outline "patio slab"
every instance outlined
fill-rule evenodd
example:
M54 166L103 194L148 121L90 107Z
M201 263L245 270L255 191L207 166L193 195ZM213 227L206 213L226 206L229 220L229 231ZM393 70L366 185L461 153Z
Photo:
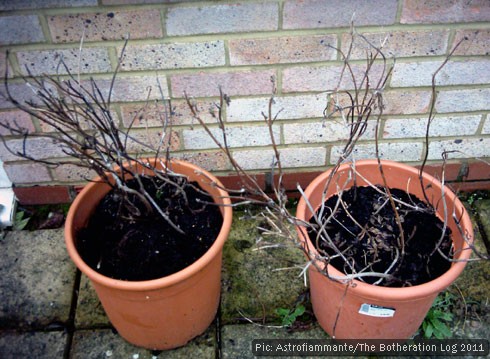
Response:
M254 320L273 320L277 317L275 310L279 308L294 308L298 299L307 289L304 284L304 280L301 275L301 268L306 262L303 253L297 248L293 248L290 243L280 238L263 235L257 227L266 224L259 218L254 218L244 212L236 212L233 219L232 230L224 247L221 310L221 318L224 323L232 323L245 316ZM259 249L261 246L277 245L282 247L276 248Z
M10 331L0 332L0 357L3 359L12 359L29 358L44 359L63 358L64 353L68 337L66 332L54 331L56 332L37 332L21 333Z
M114 359L120 358L137 359L154 359L163 357L173 359L204 358L202 359L214 358L217 349L216 338L216 328L213 324L206 332L183 347L166 351L161 356L159 351L153 351L137 347L127 342L113 331L109 329L93 330L84 330L76 331L73 340L70 356L71 359L85 359L89 358Z
M0 328L7 328L26 329L33 328L45 328L49 326L64 325L68 323L70 312L76 273L76 269L70 260L66 251L63 239L63 229L30 232L26 231L15 231L7 233L6 237L0 241L0 253L2 253L2 264L0 268Z
M75 326L77 329L98 328L109 327L111 324L93 287L88 278L83 273L81 276L75 320Z

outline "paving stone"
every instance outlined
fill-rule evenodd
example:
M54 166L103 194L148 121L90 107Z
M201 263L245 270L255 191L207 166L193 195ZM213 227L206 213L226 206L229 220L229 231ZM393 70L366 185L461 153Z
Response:
M28 333L6 332L0 332L0 357L3 359L13 359L28 358L45 359L62 358L67 340L67 336L66 332L32 332Z
M109 329L103 330L85 330L75 332L70 357L71 359L110 358L134 358L140 359L157 358L158 353L143 348L137 347L129 343ZM161 358L214 358L216 350L216 330L213 324L204 334L193 340L183 347L163 352L158 357Z
M78 295L78 301L75 318L75 328L80 329L99 327L106 327L111 325L109 320L92 285L87 277L82 274L80 284Z
M254 357L252 353L252 341L256 339L329 339L328 335L320 327L315 325L311 329L302 331L289 331L285 328L274 328L262 326L248 325L225 325L222 330L221 338L222 356L223 359L231 358L235 359L246 358L250 358ZM280 358L286 358L284 355Z
M258 219L248 219L245 212L234 213L233 228L224 249L222 294L221 307L221 317L225 323L234 321L244 316L261 321L264 318L276 318L275 309L280 308L294 308L296 299L306 290L301 274L301 268L294 268L290 270L279 270L279 269L298 265L303 266L306 261L302 252L289 244L289 248L273 248L257 250L259 245L285 243L281 239L262 236L256 226L267 224Z
M459 296L458 288L467 301L476 301L484 305L486 304L490 311L490 305L488 302L490 299L490 285L481 285L486 283L490 283L490 261L485 260L473 261L468 262L459 278L455 281L454 286L450 287L450 291ZM473 224L475 249L483 255L487 252L480 229L477 223L477 217L479 217L481 223L487 223L487 228L486 233L490 228L490 223L489 219L490 213L490 200L477 200L474 205L477 209L478 215L471 211L470 206L466 204L468 210ZM474 259L479 258L473 251L472 258Z
M8 233L6 237L0 241L0 253L2 253L2 264L0 268L0 327L17 328L43 327L65 323L69 320L69 316L76 270L67 253L64 245L62 229L30 232L26 231L16 231Z

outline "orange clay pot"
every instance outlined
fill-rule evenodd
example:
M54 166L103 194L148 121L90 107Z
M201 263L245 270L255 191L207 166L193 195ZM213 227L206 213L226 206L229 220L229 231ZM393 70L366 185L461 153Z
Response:
M420 326L437 295L454 281L462 271L467 262L453 262L449 270L439 277L429 282L411 287L393 288L372 285L354 280L348 285L327 278L312 265L309 270L311 299L314 312L321 326L330 336L340 339L407 339L414 335ZM468 240L473 240L473 231L470 219L459 199L446 186L444 190L447 204L448 224L452 232L452 238L457 259L465 260L469 258L471 251L451 217L454 209L455 217L460 219L460 225ZM389 187L401 189L422 199L424 198L418 177L418 170L412 167L391 161L382 161L385 176ZM440 218L444 218L444 209L441 200L441 182L424 172L423 181L428 197L437 207L437 213ZM331 171L327 171L316 178L306 189L305 193L315 211L320 207L322 199L322 191ZM378 165L377 160L362 160L355 163L356 171L373 184L383 184ZM347 189L354 185L353 179L349 180L350 164L342 164L327 191L326 199L336 194L336 182L341 186L348 180ZM305 199L300 199L297 210L297 217L308 222L312 215L306 204ZM308 238L304 227L298 227L297 230L301 239L313 258L316 253L315 248ZM327 272L332 276L340 276L345 275L330 265ZM353 175L358 186L369 185L358 175ZM361 306L371 314L375 316L360 313ZM317 262L318 268L324 268L324 264ZM428 240L439 240L436 238L428 238ZM339 318L335 326L337 314Z
M154 350L162 350L182 346L206 330L213 320L217 311L220 295L222 249L230 230L232 219L232 207L219 206L223 216L223 225L214 243L204 255L188 267L176 273L159 279L144 281L122 281L103 276L92 269L82 260L75 247L77 231L86 225L96 206L111 188L107 185L93 182L87 185L76 198L69 210L65 227L65 241L70 256L80 270L90 279L111 322L122 337L132 344ZM209 173L190 163L174 160L169 166L174 172L185 175L192 181L198 182L202 188L212 195L217 204L229 204L230 202L225 191L211 185L211 181L220 182Z

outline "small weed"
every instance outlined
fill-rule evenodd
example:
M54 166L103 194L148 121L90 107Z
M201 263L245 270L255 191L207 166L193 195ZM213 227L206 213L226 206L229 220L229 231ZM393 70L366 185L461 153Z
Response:
M15 216L13 226L12 226L14 230L24 230L28 223L31 218L30 217L24 218L24 216L26 212L20 211L15 214Z
M422 324L422 333L425 339L434 338L443 339L452 337L452 333L447 323L453 320L453 314L449 311L453 304L455 298L454 295L448 292L446 292L438 296L428 313Z
M275 310L276 314L278 314L281 318L281 324L288 327L292 325L298 318L299 317L305 313L305 308L304 306L300 304L293 310L292 310L285 308L279 308Z

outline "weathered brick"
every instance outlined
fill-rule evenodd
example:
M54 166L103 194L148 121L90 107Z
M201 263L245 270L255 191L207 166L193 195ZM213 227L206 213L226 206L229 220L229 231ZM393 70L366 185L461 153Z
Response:
M124 5L133 4L137 5L144 4L164 4L181 2L183 0L102 0L102 4L107 5ZM186 2L189 2L198 1L200 0L186 0Z
M127 151L131 153L148 153L154 155L156 150L160 147L161 151L165 151L168 142L170 147L169 147L171 151L177 151L180 147L180 138L179 133L175 131L171 131L162 137L162 133L161 129L153 129L145 130L131 130L127 142ZM123 136L124 140L126 140L126 136Z
M0 17L0 27L2 30L0 33L0 45L4 45L28 43L35 43L44 42L45 40L38 17L34 15L20 15L16 16L10 16Z
M265 146L271 144L271 140L268 127L264 126L251 126L247 127L241 126L236 127L227 127L226 130L227 142L229 147L238 147ZM196 128L191 130L183 130L184 145L185 149L204 149L217 148L217 146L205 130ZM224 144L222 133L219 128L214 127L209 129L214 136L223 146ZM273 131L276 143L279 143L280 139L280 129L274 126Z
M80 42L83 34L84 42L95 41L116 40L125 39L129 33L131 39L159 38L163 35L162 28L162 24L159 11L151 9L149 10L125 11L114 11L91 13L84 13L48 16L47 19L53 42L57 43Z
M160 103L136 104L129 104L121 105L121 113L123 121L125 127L131 126L136 128L141 127L162 127L165 122L165 107ZM168 119L169 125L175 125L194 124L199 122L194 120L186 100L176 100L171 102L171 109L167 107ZM194 101L194 105L198 109L200 118L207 123L211 123L216 122L216 118L218 110L213 101Z
M39 186L17 187L13 188L15 195L21 205L26 205L52 204L59 203L71 203L73 199L71 195L71 192L68 186L59 186L48 185L44 186Z
M398 58L402 57L421 56L443 55L446 53L449 31L445 30L433 30L431 31L401 31L374 33L365 33L361 34L373 45L381 49L385 57L394 57ZM365 59L369 52L376 54L376 52L365 40L356 35L351 53L351 59ZM351 41L351 34L342 34L342 51L347 54ZM382 43L385 45L381 48Z
M235 39L229 41L230 61L231 65L248 65L265 64L288 63L309 62L331 60L335 60L337 55L336 50L330 46L337 46L337 40L335 35L319 35L317 36L299 36L259 39Z
M166 22L167 28L167 34L171 36L236 32L265 31L276 30L278 27L278 4L274 2L261 2L257 3L243 3L227 4L187 7L175 7L168 10Z
M386 159L403 162L416 161L422 160L421 159L423 147L422 143L414 142L383 142L379 144L379 154L382 159ZM356 160L365 159L371 159L376 157L375 143L370 144L358 144L354 149L351 156L347 159L350 160L353 156ZM332 146L329 162L330 164L334 164L339 159L344 147L342 146Z
M340 77L342 72L342 66L335 65L331 66L307 66L286 68L283 72L283 92L310 91L327 91L334 90L339 84ZM366 69L366 64L352 64L351 67L355 77L358 87L363 78ZM383 64L374 64L370 70L371 85L377 83L380 79L383 69ZM339 89L354 89L352 78L346 70L343 74Z
M165 98L168 98L168 88L166 78L154 75L137 76L119 75L116 78L112 89L111 102L141 101L161 99L160 87ZM108 98L112 79L109 78L105 79L96 79L95 81L105 99ZM88 81L82 81L82 83L87 89L91 88Z
M490 134L490 116L487 115L487 117L484 123L482 130L482 134Z
M474 135L478 129L481 119L481 115L474 115L472 116L453 116L437 117L433 119L430 128L430 136L433 137L447 136L468 135ZM427 125L427 117L421 118L389 119L385 122L383 136L385 138L404 138L425 137Z
M220 40L215 41L186 43L161 44L139 45L128 45L125 52L121 66L122 71L167 69L178 68L194 68L219 66L225 64L225 55L224 42Z
M67 72L65 68L60 61L63 60L71 74L84 73L103 73L112 71L109 59L107 48L94 48L84 47L81 51L81 57L79 49L63 49L35 51L22 51L17 53L19 65L23 74L28 75L26 67L30 70L31 74L35 76L46 74L66 74Z
M490 88L480 88L478 89L470 89L456 90L440 91L436 99L435 108L439 113L454 112L464 112L469 111L490 110L490 105L488 101L490 97Z
M284 6L284 11L283 28L288 29L319 28L336 27L349 27L355 13L354 21L356 26L373 25L385 25L394 24L397 10L397 2L386 0L375 0L367 2L360 0L344 1L340 2L335 0L306 0L302 1L288 0Z
M187 161L197 165L209 171L217 171L230 170L231 166L228 160L223 152L219 151L205 151L207 152L178 153L174 153L173 157Z
M325 148L321 147L307 147L305 148L289 148L279 149L281 162L283 168L291 168L308 167L325 166L326 154ZM241 167L246 170L270 169L275 159L274 153L272 149L268 149L266 150L250 150L234 151L233 154L234 158Z
M490 29L479 29L477 30L460 30L456 31L456 34L454 39L452 48L463 39L465 39L457 48L454 53L456 55L490 55Z
M351 127L349 124L343 123L341 119L335 121L331 120L308 123L300 123L284 124L283 128L285 144L325 143L339 141L348 139ZM375 125L374 121L370 121L362 139L375 139Z
M97 0L72 0L68 1L64 0L45 0L41 1L37 0L21 0L11 1L5 0L0 2L0 10L15 10L32 9L49 8L72 7L95 6L99 5Z
M31 156L36 159L45 159L55 157L64 157L66 156L62 151L60 144L54 143L51 139L39 137L30 137L25 142L21 139L12 139L5 142L12 152L17 153L23 153L24 148L27 155ZM21 158L14 154L8 151L3 142L0 142L0 159L5 162L10 161L20 160Z
M93 171L87 168L69 164L64 164L53 169L53 175L55 180L62 182L85 182L92 179L96 177L96 173Z
M310 95L279 97L274 97L274 103L272 109L272 116L280 120L291 119L318 118L323 117L323 111L326 106L326 97L323 93L319 95ZM263 113L268 115L268 110L270 97L232 99L227 109L227 119L229 122L252 121L264 121Z
M41 103L37 95L39 88L31 81L29 85L25 83L8 83L8 91L13 99L23 105L28 102L40 105ZM7 94L7 89L2 85L0 85L0 109L11 108L17 107L9 101ZM45 87L51 93L55 95L58 94L56 90L51 84L47 83Z
M0 123L10 126L14 128L19 128L27 130L29 132L34 132L35 130L33 123L29 115L23 111L17 110L12 111L0 112ZM9 135L10 131L0 125L0 135Z
M472 1L460 0L443 1L445 0L404 0L403 5L400 22L405 24L424 23L446 23L465 22L490 21L490 3L486 0L476 0Z
M10 78L13 76L12 73L12 68L7 59L6 53L2 51L0 51L0 75L3 79L5 77L5 73L7 69L8 70L7 77Z
M436 76L436 85L440 86L443 85L480 84L490 83L490 60L483 59L477 60L453 61L446 63L444 67L440 70ZM432 76L443 63L440 61L430 61L428 62L404 63L397 63L394 69L391 82L391 87L403 87L426 86L431 86L432 82Z
M95 128L93 121L94 116L89 116L85 115L81 109L76 109L79 111L78 115L73 112L69 115L72 120L78 121L78 123L82 129L86 130ZM68 132L73 130L69 126L57 124L55 128L52 125L42 121L43 120L38 120L41 131L46 133L53 132L57 132L61 129ZM117 113L113 110L110 110L110 114L116 127L119 127L119 121ZM95 109L97 115L101 118L107 119L100 109ZM72 107L72 111L76 110Z
M51 177L47 168L39 163L27 163L25 164L5 164L4 167L7 173L10 180L15 184L37 183L40 182L48 182L52 181Z
M386 114L409 114L426 113L429 108L431 96L431 91L395 90L385 91L383 95L383 102L385 106L383 113Z
M258 70L256 71L241 71L221 73L211 73L201 72L193 74L186 74L174 75L170 77L172 93L173 97L183 97L185 91L189 96L200 97L219 96L219 86L221 86L223 92L229 96L240 95L254 95L267 94L272 92L271 77L275 76L275 70Z
M429 145L429 159L442 159L441 155L442 155L444 151L456 151L448 154L449 159L456 158L461 158L490 157L490 138L486 137L474 138L464 138L463 137L453 140L431 141Z

